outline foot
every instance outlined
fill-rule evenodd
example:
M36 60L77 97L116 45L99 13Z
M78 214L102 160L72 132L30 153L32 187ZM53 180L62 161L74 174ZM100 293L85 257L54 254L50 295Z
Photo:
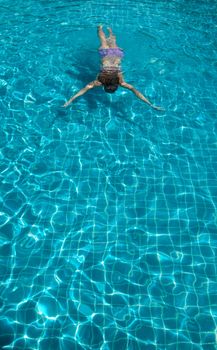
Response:
M113 35L112 29L109 27L107 27L108 32L109 30L110 35Z

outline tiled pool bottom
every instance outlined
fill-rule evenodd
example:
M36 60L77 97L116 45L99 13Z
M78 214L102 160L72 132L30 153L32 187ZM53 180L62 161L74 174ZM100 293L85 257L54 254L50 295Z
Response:
M98 5L88 2L88 11L83 11L85 2L73 2L31 1L27 4L9 1L1 7L2 38L0 73L0 314L0 349L14 350L216 350L216 330L217 310L216 245L217 219L216 203L217 189L216 94L215 5L202 1L187 3L176 0L165 6L164 2L146 2L110 1L110 6L99 0ZM157 112L150 109L129 92L120 89L113 97L100 90L89 92L67 110L60 108L61 104L83 85L95 78L98 66L96 25L100 22L112 24L120 45L125 51L124 69L126 80L132 83L154 102L166 108L164 112ZM14 11L8 11L7 5L13 6Z
M160 157L156 155L143 137L129 134L136 127L123 122L122 136L114 138L113 129L119 130L117 121L110 121L103 126L99 121L99 131L84 126L86 138L70 124L63 123L63 133L49 144L41 140L40 150L28 152L22 135L16 129L16 142L19 146L19 159L16 152L10 153L7 147L3 147L4 158L1 162L2 181L0 187L4 195L1 207L1 317L0 322L1 336L0 340L5 349L154 349L180 349L214 349L215 332L216 269L215 264L215 207L207 193L213 189L207 185L214 172L208 171L210 158L204 158L205 149L192 156L187 147L176 145L175 154L180 154L179 158L169 153L170 145L162 147ZM203 158L200 174L194 171L197 157ZM188 128L189 140L193 139ZM200 136L204 141L205 131ZM164 123L160 117L158 123Z

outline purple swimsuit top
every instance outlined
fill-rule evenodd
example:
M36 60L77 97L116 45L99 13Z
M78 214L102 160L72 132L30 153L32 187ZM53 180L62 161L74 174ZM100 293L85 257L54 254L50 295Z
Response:
M115 48L111 48L99 49L99 53L101 57L102 58L107 57L105 56L112 57L110 56L122 58L124 55L123 50L121 48L117 47Z

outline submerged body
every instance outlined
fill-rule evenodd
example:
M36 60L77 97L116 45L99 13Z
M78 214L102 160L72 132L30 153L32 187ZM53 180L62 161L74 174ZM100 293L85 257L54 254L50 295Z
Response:
M131 85L125 82L121 69L121 60L124 56L123 50L117 46L116 42L116 38L112 32L111 28L108 28L110 36L106 38L101 25L98 28L98 34L101 44L99 50L99 54L101 59L101 63L100 72L97 76L96 80L93 81L88 84L75 95L70 98L64 105L65 108L78 97L82 95L86 92L94 87L100 86L104 87L105 92L110 93L114 93L117 89L120 86L128 89L135 93L136 96L148 104L155 109L162 110L162 108L153 105L150 101Z

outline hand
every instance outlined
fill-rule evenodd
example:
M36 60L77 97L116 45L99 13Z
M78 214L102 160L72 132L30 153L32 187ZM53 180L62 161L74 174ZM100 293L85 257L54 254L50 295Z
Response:
M64 105L62 105L62 107L66 107L71 104L74 99L71 99L67 101L67 103L66 101Z
M152 105L153 108L157 110L164 111L166 110L162 107L160 107Z

